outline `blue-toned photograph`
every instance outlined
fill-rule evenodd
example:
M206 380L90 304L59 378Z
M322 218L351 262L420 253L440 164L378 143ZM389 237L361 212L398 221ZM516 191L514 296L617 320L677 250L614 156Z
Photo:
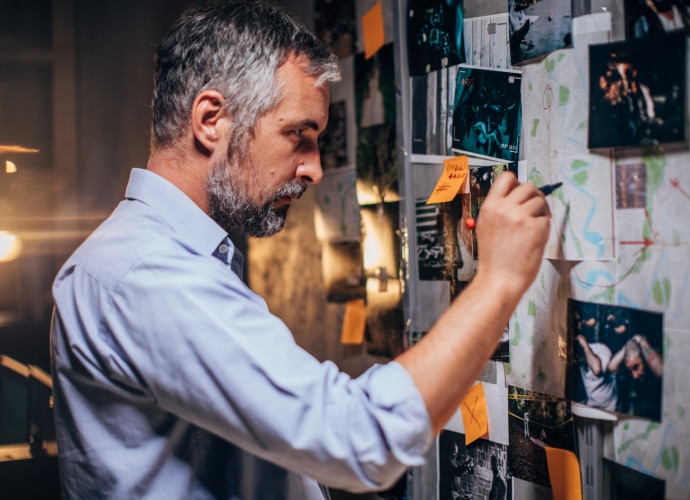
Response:
M408 9L408 58L410 75L420 75L466 62L463 38L463 0L411 0Z
M453 118L453 149L459 152L480 157L506 160L512 162L519 160L519 147L521 124L521 75L519 71L489 69L460 65L457 72Z

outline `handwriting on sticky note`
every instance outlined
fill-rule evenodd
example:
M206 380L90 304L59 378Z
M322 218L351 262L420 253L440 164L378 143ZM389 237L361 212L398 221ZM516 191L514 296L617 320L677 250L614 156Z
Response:
M583 496L579 462L577 456L572 451L545 446L548 470L551 484L553 500L581 500Z
M464 399L461 404L461 410L466 439L465 440L467 445L488 434L488 419L486 401L483 385L480 381L472 387Z
M466 156L457 156L444 160L444 170L426 204L432 204L452 201L465 183L467 178L469 168L468 164L468 160Z
M362 28L364 51L365 59L369 59L384 45L385 39L383 14L381 2L377 2L362 18Z
M366 308L364 299L356 299L346 303L344 316L341 335L341 344L362 344L364 339L366 320Z

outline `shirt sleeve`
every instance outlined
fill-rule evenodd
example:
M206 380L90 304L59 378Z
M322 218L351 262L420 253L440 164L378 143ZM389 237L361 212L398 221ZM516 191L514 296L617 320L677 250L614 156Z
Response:
M98 334L91 339L108 380L120 390L131 391L134 396L152 399L157 406L218 435L260 457L334 487L358 491L386 487L394 483L407 466L421 465L433 438L429 418L422 399L405 369L396 362L374 366L355 380L338 370L332 362L320 362L297 345L284 323L270 313L264 302L216 259L188 255L147 259L126 272L109 293L100 292L102 314ZM93 293L93 279L85 274L75 286L83 288L79 295Z

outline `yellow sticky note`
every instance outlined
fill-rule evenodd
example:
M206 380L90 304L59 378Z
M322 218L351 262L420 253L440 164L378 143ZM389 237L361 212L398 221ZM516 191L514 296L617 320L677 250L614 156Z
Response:
M547 465L551 484L553 500L582 500L583 497L579 462L577 457L572 451L545 446L547 461Z
M488 434L488 417L487 413L486 400L482 383L480 382L472 387L461 404L461 412L465 430L466 444L467 445Z
M383 14L381 2L377 2L362 18L362 29L365 59L370 59L384 44L385 36L384 29Z
M366 323L366 309L364 299L356 299L346 303L341 335L341 344L362 344L364 340L365 327Z
M467 156L457 156L444 160L444 170L426 204L432 204L452 201L458 193L466 181L469 169Z

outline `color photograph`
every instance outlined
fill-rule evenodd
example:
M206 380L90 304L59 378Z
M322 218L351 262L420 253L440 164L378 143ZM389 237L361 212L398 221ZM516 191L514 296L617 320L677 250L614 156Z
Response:
M545 446L575 451L576 447L575 428L569 400L510 386L508 390L509 431L508 467L514 476L529 482L548 487L551 485L546 457Z
M588 147L592 149L620 147L653 147L660 144L685 142L686 138L685 114L686 102L686 38L683 32L650 35L644 38L609 44L590 45L590 99Z
M465 51L463 41L463 0L411 0L408 9L407 31L408 35L408 51L409 71L410 75L420 75L459 64L465 62Z
M519 159L519 144L521 125L521 72L509 70L497 70L459 65L457 74L453 116L453 149L461 153L486 158L503 159L513 162Z
M684 29L690 26L690 6L687 1L677 0L625 0L624 4L626 27L626 39L640 38L653 33L667 32Z
M619 306L599 304L568 299L568 312L569 365L566 381L566 394L572 401L596 408L626 414L657 421L661 420L663 377L664 367L663 344L663 316L657 313Z

